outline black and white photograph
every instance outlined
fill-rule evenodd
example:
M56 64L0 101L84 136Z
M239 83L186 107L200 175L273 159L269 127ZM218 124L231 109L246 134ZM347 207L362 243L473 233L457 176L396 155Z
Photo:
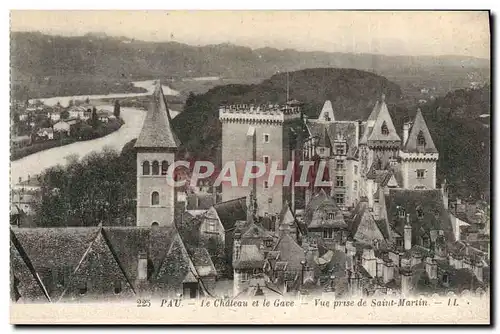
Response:
M491 79L490 11L321 11L13 10L10 14L10 322L16 324L118 323L123 324L490 324Z

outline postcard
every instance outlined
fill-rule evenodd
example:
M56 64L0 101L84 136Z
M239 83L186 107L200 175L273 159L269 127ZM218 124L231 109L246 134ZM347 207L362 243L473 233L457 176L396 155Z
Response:
M491 105L490 12L484 11L18 11L11 11L10 192L10 322L18 324L490 324L490 213Z

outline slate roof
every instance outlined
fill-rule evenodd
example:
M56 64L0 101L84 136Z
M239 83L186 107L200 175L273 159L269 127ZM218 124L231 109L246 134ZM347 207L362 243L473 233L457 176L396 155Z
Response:
M136 285L138 258L145 255L151 265L148 269L149 283L154 284L148 288L156 288L155 284L160 281L165 292L170 291L173 286L177 286L190 273L204 287L203 276L213 275L215 270L206 250L194 248L191 254L186 251L182 240L174 227L99 227L33 228L11 228L11 257L16 261L12 263L15 276L19 279L29 299L37 299L41 290L49 301L59 301L74 284L72 282L82 281L80 275L85 275L84 279L88 279L89 270L96 276L91 278L103 285L105 277L122 277L128 292L135 293L144 288ZM69 281L63 285L55 283L55 273L63 272L69 276ZM175 278L178 274L183 276Z
M419 108L416 115L416 116L408 137L407 141L404 146L403 149L404 152L415 153L438 153L433 141L430 133L426 123ZM418 147L418 136L421 132L425 140L425 145L423 149Z
M306 227L302 224L299 223L295 218L288 202L289 201L286 201L279 215L279 225L284 224L282 223L288 224L298 229L300 233L304 235L308 232L306 232Z
M435 293L436 291L440 291L444 292L453 291L456 293L460 293L464 290L469 290L472 292L479 287L483 288L485 284L479 281L475 275L468 269L456 269L448 265L446 262L437 260L438 270L438 275L437 279L430 279L425 269L425 263L422 262L412 267L412 279L411 281L414 291L418 293ZM448 284L443 284L442 276L445 272L448 276Z
M377 101L369 117L362 137L359 144L368 144L378 142L402 142L395 128L393 123L385 101L385 97L386 96L382 95L381 100ZM386 135L382 134L381 129L384 123L385 123L390 134Z
M330 100L326 100L324 104L320 113L320 115L322 115L326 112L327 112L331 115L330 116L331 121L335 121L335 117L333 108L332 104Z
M103 232L110 245L112 250L119 260L122 267L131 281L136 279L139 252L145 252L152 263L155 274L159 269L166 253L170 247L174 236L177 232L175 228L171 227L159 227L155 228L143 227L104 227Z
M266 281L263 277L255 277L250 279L249 286L242 291L233 298L237 299L241 299L259 297L263 298L264 297L268 298L271 297L279 297L283 295L279 288L270 282Z
M305 209L304 212L304 223L308 226L311 222L315 211L323 201L330 199L330 198L322 188L320 191L315 194L307 204Z
M188 252L199 275L203 277L210 276L217 276L217 272L209 254L206 248L192 247L187 247Z
M166 100L161 87L161 82L158 80L156 84L155 90L152 96L150 106L143 124L141 132L136 142L135 147L138 148L178 148L181 144L171 124L171 120Z
M218 203L213 206L216 211L219 218L226 231L235 227L236 221L241 220L246 220L247 216L246 197L243 197L235 199Z
M352 236L354 236L355 235L362 220L363 216L368 209L368 203L366 200L362 199L357 204L353 211L353 216L350 222L349 227Z
M287 271L298 271L302 269L301 261L305 259L304 249L298 245L296 241L288 234L283 234L273 249L275 251L280 251L280 261L287 262Z
M443 230L448 243L455 241L451 220L449 215L444 207L442 195L440 189L432 190L412 190L390 189L388 195L385 195L385 202L389 223L394 230L402 236L404 232L405 218L399 218L398 213L398 206L404 208L406 214L410 214L410 223L412 227L412 242L414 243L422 234L422 232L428 233L432 230ZM417 208L421 208L424 217L420 219L417 216Z
M357 123L356 121L348 122L345 121L341 122L334 122L322 123L315 120L308 120L307 124L310 134L310 136L315 137L319 140L319 146L328 147L332 147L337 138L338 135L342 135L347 144L347 156L355 159L357 150L356 141L356 131Z
M191 193L187 195L187 205L186 210L208 210L211 206L215 204L214 198L213 194L203 193Z
M239 258L234 261L233 266L236 269L258 269L263 268L264 262L264 255L262 254L257 246L252 244L253 245L241 245L240 255Z

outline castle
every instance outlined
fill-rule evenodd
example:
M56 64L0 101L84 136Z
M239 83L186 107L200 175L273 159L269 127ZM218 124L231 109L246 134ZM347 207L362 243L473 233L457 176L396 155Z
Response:
M296 112L288 116L275 108L266 114L252 106L243 105L221 108L219 116L223 125L222 159L228 161L237 150L240 158L266 159L266 156L275 157L281 162L284 157L293 157L312 162L325 161L327 168L326 177L331 181L329 187L309 187L305 189L305 208L295 208L293 200L299 189L275 190L282 201L272 201L259 193L258 185L253 188L223 191L223 199L257 195L257 200L248 202L248 209L257 214L233 225L232 261L234 272L234 292L236 296L260 295L264 289L272 295L278 292L306 291L334 292L337 296L357 294L408 294L445 291L457 293L473 288L483 292L487 279L484 273L489 261L486 252L468 244L456 237L460 227L449 213L446 183L436 188L436 166L439 155L421 111L417 110L414 120L403 125L402 138L396 130L383 94L366 121L337 121L331 102L326 101L317 119L308 119L300 114L300 104L294 101ZM299 147L290 145L282 133L298 133L298 125L290 120L299 120L306 133ZM272 123L279 131L269 131L270 121L279 117L279 122ZM275 223L268 223L267 214L277 214ZM249 149L244 154L242 147Z

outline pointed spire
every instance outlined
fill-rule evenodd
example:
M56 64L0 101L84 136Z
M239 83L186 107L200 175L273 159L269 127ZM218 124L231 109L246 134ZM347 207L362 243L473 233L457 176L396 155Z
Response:
M152 96L150 106L144 121L142 129L135 145L136 148L178 148L180 145L180 141L176 135L174 130L171 125L171 119L168 107L162 88L160 80L158 80Z
M437 149L433 141L422 113L418 108L416 116L406 143L404 147L403 151L413 153L438 153Z
M323 121L327 120L327 118L324 116L328 116L328 122L329 121L335 121L335 117L333 108L332 104L330 100L326 100L322 108L320 115L320 120L324 120Z
M371 115L370 114L369 122L371 121L373 116L377 117L373 123L373 128L367 139L369 141L381 141L400 142L401 140L395 129L393 122L385 102L385 94L382 94L381 100L375 107ZM375 109L378 107L378 110ZM384 131L381 130L384 128Z

